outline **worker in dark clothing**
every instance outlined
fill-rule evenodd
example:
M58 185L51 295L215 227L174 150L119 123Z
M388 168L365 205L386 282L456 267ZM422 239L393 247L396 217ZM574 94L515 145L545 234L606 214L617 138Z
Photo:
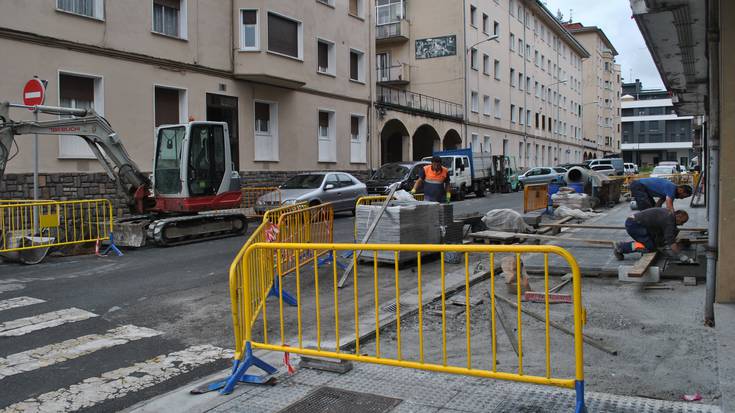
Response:
M636 252L652 252L662 248L670 249L673 253L678 253L682 250L676 239L678 232L677 226L683 224L688 221L688 214L682 210L673 211L663 208L652 208L639 212L627 218L625 224L626 231L635 241L623 241L615 243L614 254L618 260L624 260L624 254Z
M441 157L433 155L431 165L426 166L419 171L419 176L415 183L411 193L414 194L423 186L424 198L426 201L441 202L445 199L448 204L451 200L450 181L448 169L442 165Z
M692 195L692 187L688 185L676 185L667 179L661 178L643 178L632 182L629 187L632 196L635 200L638 210L642 211L654 207L660 207L665 201L667 210L674 211L673 200L675 198L683 199ZM654 202L654 198L660 199Z

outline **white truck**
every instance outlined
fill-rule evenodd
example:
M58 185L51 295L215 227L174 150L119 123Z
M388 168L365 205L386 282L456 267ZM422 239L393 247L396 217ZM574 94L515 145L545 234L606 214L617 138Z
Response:
M442 165L448 169L453 193L457 200L463 200L468 192L474 192L477 197L484 197L486 189L491 189L492 185L493 171L493 156L489 153L483 152L474 154L470 148L458 149L435 152L434 155L442 157ZM426 157L422 160L431 161L431 157Z

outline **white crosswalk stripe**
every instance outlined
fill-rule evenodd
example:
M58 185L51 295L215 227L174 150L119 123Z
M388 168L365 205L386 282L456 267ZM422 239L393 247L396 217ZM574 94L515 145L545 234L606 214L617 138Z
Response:
M19 402L0 410L1 413L74 411L94 406L100 403L124 397L131 393L139 391L193 370L195 368L215 361L232 357L232 351L209 345L203 345L190 347L181 351L161 355L140 363L108 372L96 377L88 379L66 388L53 391Z
M0 311L32 305L42 303L46 301L30 297L16 297L0 301Z
M84 336L10 355L5 358L0 358L0 380L6 377L38 369L84 356L100 350L117 346L145 338L153 337L163 333L147 328L125 325L111 330L104 334L94 334Z
M70 308L61 310L24 318L14 320L2 323L0 323L0 337L21 336L37 330L59 326L68 323L80 321L98 316L96 314L76 308Z

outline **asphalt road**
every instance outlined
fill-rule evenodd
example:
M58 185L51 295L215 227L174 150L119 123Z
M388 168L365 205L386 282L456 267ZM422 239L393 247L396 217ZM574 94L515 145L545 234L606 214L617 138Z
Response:
M10 411L57 410L115 411L178 387L229 365L233 343L227 275L229 265L246 238L238 237L167 248L148 248L126 251L123 257L83 256L59 258L49 257L40 265L24 266L12 263L0 263L0 387L0 412ZM489 195L484 198L471 198L455 204L455 214L483 213L490 209L505 208L519 209L522 204L522 193ZM353 235L353 220L350 214L338 214L335 218L335 242L351 242Z

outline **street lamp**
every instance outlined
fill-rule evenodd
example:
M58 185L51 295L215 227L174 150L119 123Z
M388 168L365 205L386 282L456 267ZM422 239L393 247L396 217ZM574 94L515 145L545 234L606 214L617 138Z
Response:
M468 52L476 46L482 43L498 39L501 36L499 35L493 35L483 40L479 41L467 48L467 52Z

